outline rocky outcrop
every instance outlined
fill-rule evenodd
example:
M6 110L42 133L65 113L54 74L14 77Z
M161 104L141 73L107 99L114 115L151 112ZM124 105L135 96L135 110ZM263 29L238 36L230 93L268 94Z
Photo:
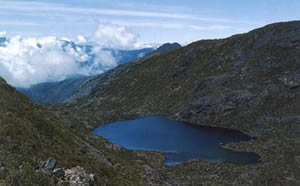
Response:
M59 182L63 184L66 183L70 185L71 186L93 186L95 182L95 175L93 174L87 174L83 167L78 166L73 168L65 170L64 175L64 176Z
M41 167L35 172L39 173L44 174L51 176L54 176L57 181L58 184L61 185L80 186L91 186L95 185L95 175L93 174L88 174L83 167L79 166L70 169L58 168L56 166L56 160L53 158L49 158L49 159L41 163ZM1 175L1 168L0 170L0 177Z
M287 88L292 89L300 88L300 72L296 72L294 73L287 73L287 74L280 78L279 79Z
M43 162L41 166L41 170L48 172L50 172L54 170L56 166L56 160L53 158L49 158L47 161Z

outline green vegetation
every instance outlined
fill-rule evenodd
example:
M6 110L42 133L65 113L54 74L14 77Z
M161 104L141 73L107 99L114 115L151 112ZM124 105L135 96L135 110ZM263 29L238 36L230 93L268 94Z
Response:
M97 137L88 136L84 136L72 131L67 127L63 125L59 119L51 114L44 108L34 104L27 98L8 85L1 79L0 84L0 106L0 142L0 168L3 164L9 171L5 180L0 180L0 184L9 185L52 185L56 182L55 178L48 175L41 174L37 174L36 170L39 166L41 161L53 156L57 160L60 167L71 168L79 165L84 167L90 173L96 174L97 181L97 185L116 185L125 184L130 185L133 183L140 184L144 183L143 170L138 162L136 162L137 156L132 152L121 149L117 150L107 147L107 143ZM112 165L105 162L110 161Z

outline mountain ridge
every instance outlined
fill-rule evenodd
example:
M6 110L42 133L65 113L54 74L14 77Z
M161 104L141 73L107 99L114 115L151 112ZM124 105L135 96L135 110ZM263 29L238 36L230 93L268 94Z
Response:
M159 47L154 51L148 54L149 55L157 54L161 53L165 53L178 49L182 47L179 43L175 42L173 43L165 43Z

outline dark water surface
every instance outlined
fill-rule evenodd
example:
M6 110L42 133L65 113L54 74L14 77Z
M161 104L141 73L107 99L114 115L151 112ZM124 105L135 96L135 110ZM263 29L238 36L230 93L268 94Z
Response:
M103 125L92 131L92 134L104 137L105 138L112 143L121 145L123 147L130 150L140 150L165 152L165 165L172 165L195 159L199 159L203 160L228 162L240 164L250 164L259 162L259 157L256 153L242 152L235 152L221 148L221 144L250 140L250 137L245 135L241 132L217 128L196 127L185 123L171 120L164 117L156 116L151 116L140 119L132 120L118 121Z

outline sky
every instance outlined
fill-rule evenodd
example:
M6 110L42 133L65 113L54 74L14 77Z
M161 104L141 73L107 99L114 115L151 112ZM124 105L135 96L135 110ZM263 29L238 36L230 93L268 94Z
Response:
M300 0L208 0L186 0L182 1L176 0L149 0L145 1L137 0L50 0L47 1L43 0L0 0L0 30L5 31L9 34L19 34L25 36L37 36L52 35L59 36L74 37L79 34L92 38L99 24L112 24L126 27L130 31L138 36L139 41L143 43L160 43L177 41L184 44L201 39L207 39L220 38L247 31L274 22L294 20L300 18Z
M185 45L197 40L223 38L236 34L243 33L270 23L300 19L300 0L294 0L171 0L60 0L0 0L0 75L12 86L29 87L35 84L50 81L60 81L74 75L93 75L102 73L117 66L117 58L103 48L126 49L138 49L146 47L156 47L166 42L178 42ZM67 46L64 41L71 41L78 46L93 46L89 53L85 48ZM7 38L4 43L3 37Z

